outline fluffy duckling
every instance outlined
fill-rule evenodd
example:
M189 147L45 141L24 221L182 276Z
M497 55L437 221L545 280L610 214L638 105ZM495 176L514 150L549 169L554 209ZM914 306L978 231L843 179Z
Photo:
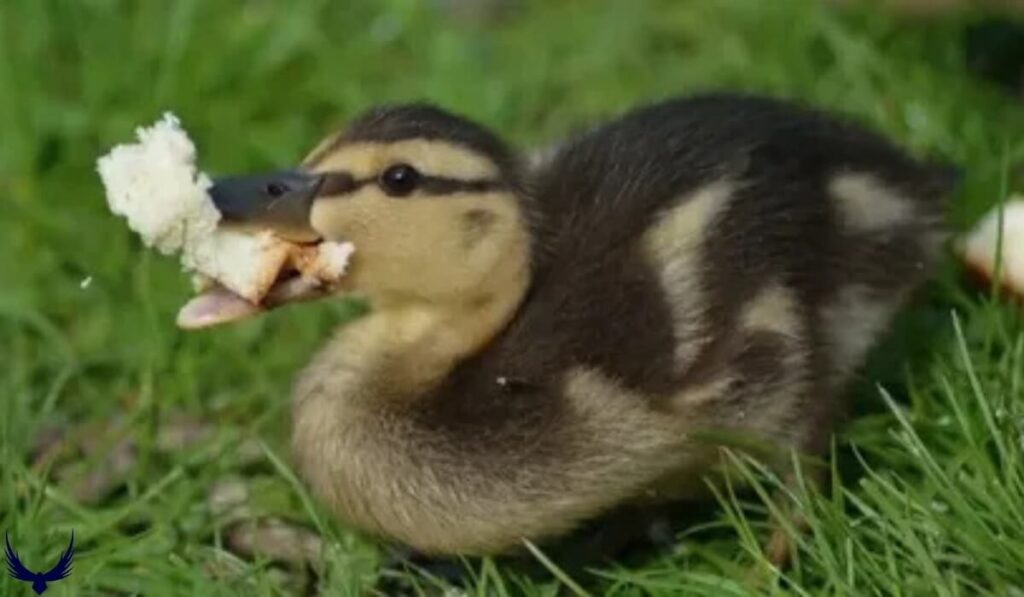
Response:
M428 554L495 554L561 535L618 506L698 495L721 459L721 446L755 439L788 461L790 449L821 455L839 411L844 387L895 312L930 271L943 243L942 205L954 182L946 168L916 160L873 133L823 113L767 98L722 94L671 100L641 108L568 141L531 170L496 136L478 124L426 104L375 108L323 143L280 185L253 185L235 177L214 187L214 200L232 197L232 219L267 221L267 202L307 229L307 237L353 242L357 249L340 292L364 297L371 312L341 327L299 376L293 395L293 444L296 466L319 498L349 524ZM278 303L310 298L295 293Z

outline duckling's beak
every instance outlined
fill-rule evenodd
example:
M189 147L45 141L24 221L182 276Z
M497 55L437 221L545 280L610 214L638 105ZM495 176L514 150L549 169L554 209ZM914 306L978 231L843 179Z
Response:
M222 215L225 223L271 229L280 237L295 242L316 242L320 237L312 228L309 221L311 206L324 181L324 176L300 170L285 170L263 174L223 177L214 180L209 192L216 207Z

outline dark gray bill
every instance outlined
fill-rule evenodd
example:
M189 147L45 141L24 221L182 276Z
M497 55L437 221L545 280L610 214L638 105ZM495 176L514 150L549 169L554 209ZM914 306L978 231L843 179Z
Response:
M209 192L215 205L227 223L266 228L271 229L286 239L298 242L310 242L318 240L319 236L312 228L309 221L311 206L324 180L324 176L297 170L287 170L265 174L223 177L215 179Z

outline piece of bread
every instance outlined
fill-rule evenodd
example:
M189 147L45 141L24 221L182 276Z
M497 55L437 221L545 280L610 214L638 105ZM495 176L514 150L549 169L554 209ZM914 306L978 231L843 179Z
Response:
M138 234L146 245L166 254L178 253L185 269L198 275L200 290L205 290L214 281L233 293L257 305L268 293L283 270L291 268L326 284L336 282L344 273L352 247L349 243L323 243L313 246L303 246L284 241L268 231L247 232L218 228L221 217L207 191L212 184L209 177L195 168L196 148L173 114L168 113L152 126L137 128L138 143L116 146L98 161L98 170L106 190L108 204L112 212L125 218L129 227Z
M989 212L960 243L960 252L970 270L988 282L996 277L997 263L1001 263L1000 279L1002 288L1024 299L1024 197L1011 197L1002 207L1002 234L1000 243L1000 215L998 206Z

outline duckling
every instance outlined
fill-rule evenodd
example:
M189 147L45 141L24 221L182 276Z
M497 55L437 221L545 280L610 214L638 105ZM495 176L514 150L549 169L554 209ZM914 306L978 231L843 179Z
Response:
M948 167L914 158L873 132L835 116L787 101L741 94L713 93L648 104L566 141L529 169L516 152L483 126L429 104L389 105L373 109L321 143L285 180L305 179L302 193L262 195L238 177L215 183L213 198L250 193L247 211L232 201L233 219L267 222L269 200L293 233L298 212L311 237L355 243L350 269L338 290L283 295L271 307L323 297L359 296L371 306L367 314L340 327L297 377L292 402L294 463L312 490L343 522L427 554L499 554L561 536L623 504L661 503L701 495L733 439L757 440L787 462L791 450L821 456L841 412L843 389L894 314L932 270L944 241L943 200L955 186Z

